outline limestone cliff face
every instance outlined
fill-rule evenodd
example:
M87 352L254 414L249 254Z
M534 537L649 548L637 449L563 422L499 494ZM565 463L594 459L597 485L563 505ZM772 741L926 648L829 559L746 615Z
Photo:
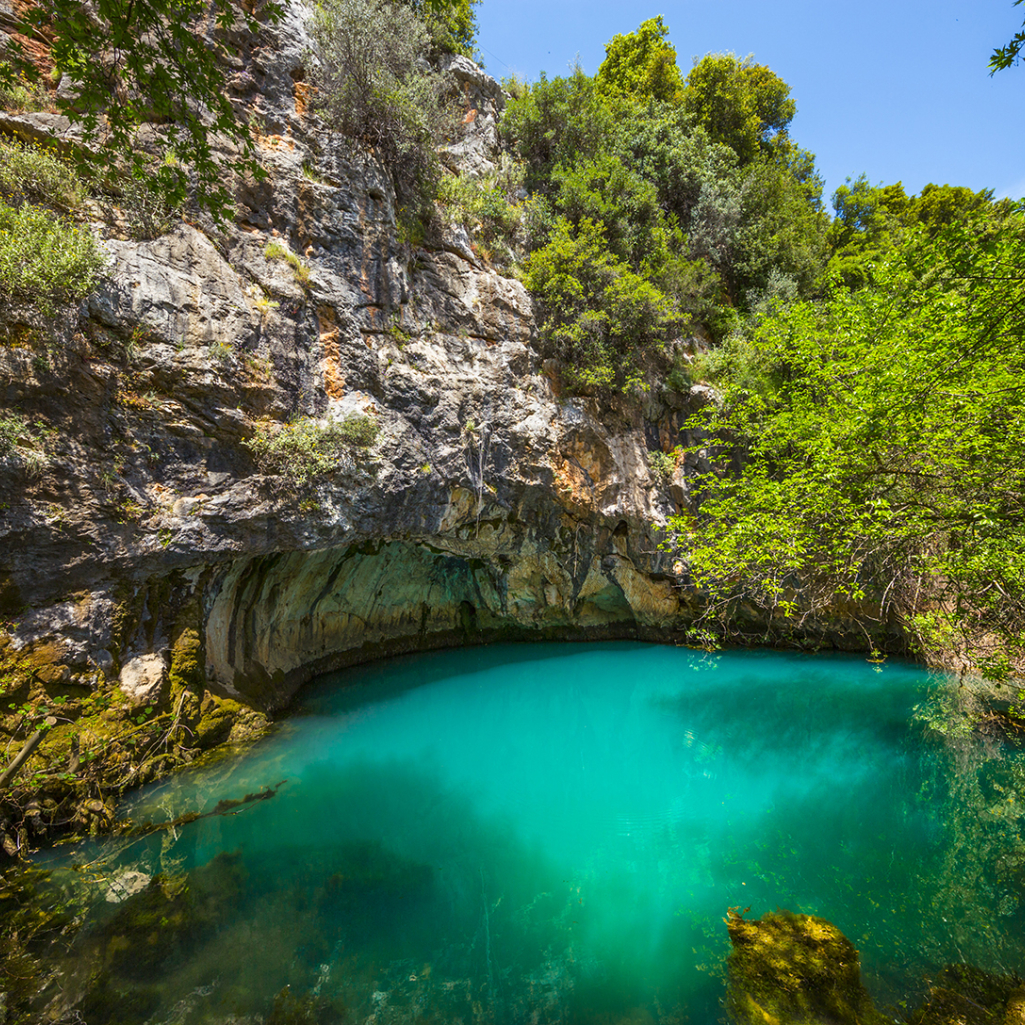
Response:
M28 310L2 310L0 377L3 402L48 428L46 466L34 476L13 456L2 467L0 591L16 649L45 651L51 676L93 685L117 678L134 658L158 654L173 672L182 636L198 647L208 689L264 707L280 707L313 672L382 653L504 637L668 635L687 626L691 607L670 558L659 549L660 527L684 496L682 468L671 482L652 476L647 451L676 446L692 399L654 388L642 403L561 397L539 362L530 299L520 282L497 273L476 257L465 232L450 230L432 248L403 245L396 238L395 199L385 170L309 111L302 9L293 6L284 24L238 44L237 91L261 117L260 147L269 179L239 186L239 217L232 227L182 223L153 241L108 240L109 276L97 293L55 327ZM340 418L353 411L375 416L381 429L370 459L345 463L298 497L260 473L246 445L259 419ZM447 69L466 114L466 135L443 155L448 166L476 174L497 156L498 85L461 57ZM54 115L5 116L5 130L27 137L62 130ZM269 242L279 242L310 266L310 285L303 287L286 261L264 256Z

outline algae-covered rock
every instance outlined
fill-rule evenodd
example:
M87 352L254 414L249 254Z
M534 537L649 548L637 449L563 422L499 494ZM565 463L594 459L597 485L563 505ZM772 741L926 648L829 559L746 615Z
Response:
M1010 995L1005 1006L1004 1025L1025 1025L1025 986L1019 985Z
M729 984L727 1003L729 1012L737 1025L882 1025L889 1020L876 1011L861 981L859 956L855 947L832 923L818 917L782 911L765 915L759 920L746 920L732 911L727 922L733 949L728 960Z
M190 948L231 917L236 910L243 891L246 873L239 854L222 853L206 865L187 876L154 876L145 887L122 902L117 913L99 934L105 966L114 976L124 980L151 980L159 977L164 962Z
M935 978L927 1000L911 1018L912 1025L1016 1025L1020 1022L1025 1023L1025 996L1021 989L1021 979L1012 975L996 975L968 965L947 965Z

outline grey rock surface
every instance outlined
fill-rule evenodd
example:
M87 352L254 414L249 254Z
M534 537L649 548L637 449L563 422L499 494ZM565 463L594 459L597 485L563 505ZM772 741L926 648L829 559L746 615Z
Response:
M107 237L109 277L81 309L44 323L30 311L8 308L0 318L0 403L43 425L46 454L30 474L27 453L0 463L0 604L14 647L44 653L69 680L93 686L116 679L140 701L163 688L163 653L191 639L210 691L268 709L282 706L313 673L382 654L507 637L681 637L697 607L680 562L660 548L667 517L687 506L691 456L669 478L651 473L649 454L692 440L681 428L706 395L667 393L657 381L642 401L564 396L536 351L537 328L527 290L478 259L460 228L418 248L397 240L395 198L386 169L324 123L310 107L303 10L291 4L284 24L232 42L232 88L241 109L259 112L264 182L235 182L239 216L226 228L199 218L149 242ZM282 477L263 473L247 442L300 416L325 424L355 413L373 417L381 429L369 456L346 458L303 491L282 487ZM465 135L444 154L449 166L466 174L484 174L498 157L497 121L504 101L498 84L465 59L454 58L447 68L465 114ZM19 131L42 131L41 122L22 118ZM293 262L310 272L304 284Z
M132 658L123 665L119 679L119 688L134 705L158 705L166 695L167 683L167 665L165 660L160 654L146 654Z

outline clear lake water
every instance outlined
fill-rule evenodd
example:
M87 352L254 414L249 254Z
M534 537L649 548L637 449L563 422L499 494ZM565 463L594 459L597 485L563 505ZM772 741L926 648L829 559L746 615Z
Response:
M90 898L92 910L70 956L63 986L89 1023L271 1023L714 1023L723 1019L727 908L755 917L780 907L830 918L860 948L865 980L879 1005L895 1009L921 992L927 973L961 958L993 971L1023 970L1025 917L1018 903L1025 857L1021 836L1021 755L959 726L950 685L907 663L759 651L700 652L670 646L612 643L504 645L411 656L336 673L311 685L276 733L249 751L141 791L122 811L136 821L167 822L197 813L205 817L131 839L84 845L50 860L55 882Z

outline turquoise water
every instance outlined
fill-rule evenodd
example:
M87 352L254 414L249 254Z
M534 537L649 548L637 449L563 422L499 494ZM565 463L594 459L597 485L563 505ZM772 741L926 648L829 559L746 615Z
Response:
M1022 968L1016 877L1000 868L999 838L990 807L993 751L939 737L935 682L915 666L763 652L698 653L674 647L624 644L499 646L404 658L329 676L305 692L301 708L276 735L243 757L177 778L141 794L126 811L134 820L168 821L252 794L274 794L115 847L79 849L77 880L96 879L93 918L78 942L66 1000L86 999L87 1021L178 1022L715 1022L721 1019L727 907L756 916L779 906L829 917L860 947L867 980L881 1004L914 995L926 971L963 956L991 969ZM136 897L114 901L156 876Z

